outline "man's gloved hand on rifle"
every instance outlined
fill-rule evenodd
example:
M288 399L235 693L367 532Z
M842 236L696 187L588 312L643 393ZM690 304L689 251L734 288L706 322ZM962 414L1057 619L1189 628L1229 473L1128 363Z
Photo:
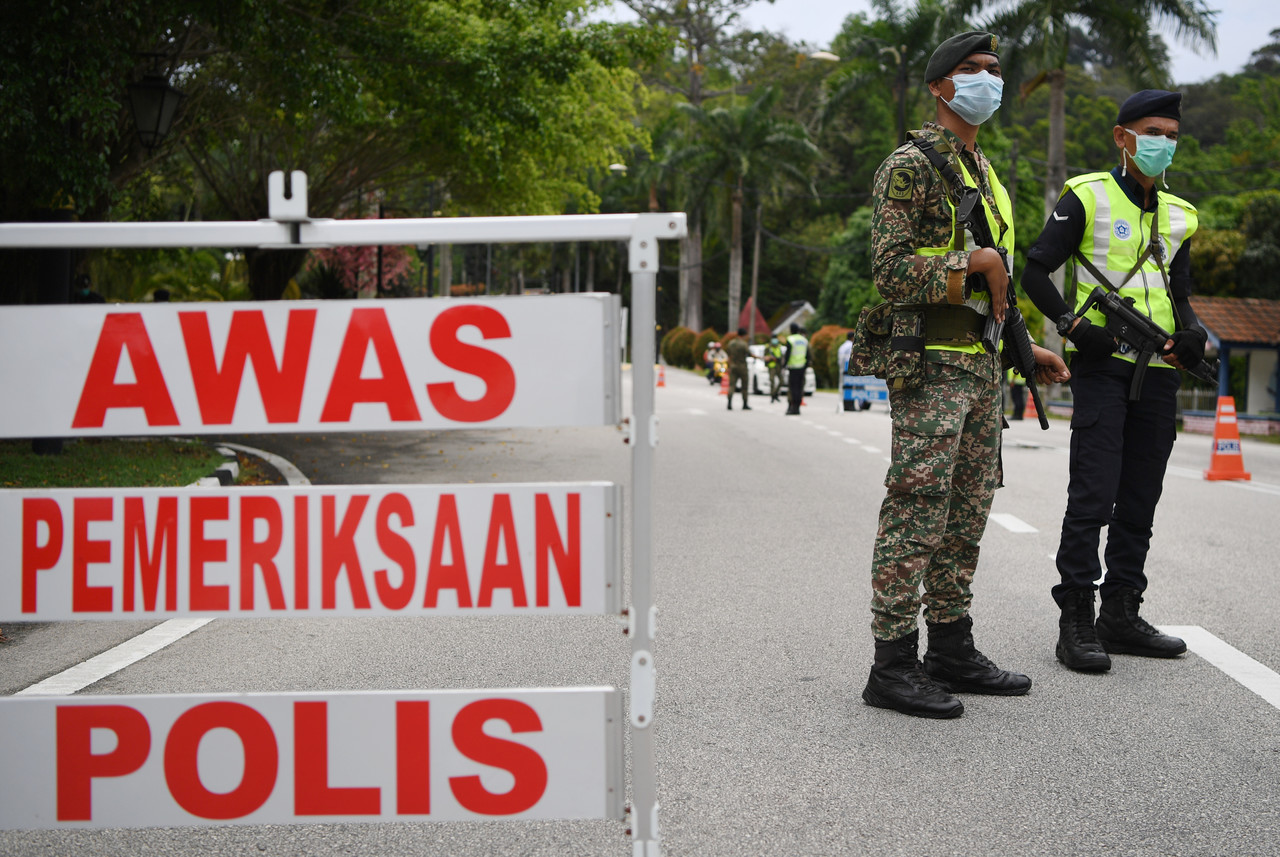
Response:
M1104 328L1094 325L1086 318L1082 316L1074 324L1067 337L1076 347L1079 354L1086 359L1101 359L1113 353L1117 347L1116 341Z
M1162 359L1176 368L1190 370L1203 361L1207 340L1207 334L1201 329L1194 327L1177 331L1170 335L1170 340L1166 343Z

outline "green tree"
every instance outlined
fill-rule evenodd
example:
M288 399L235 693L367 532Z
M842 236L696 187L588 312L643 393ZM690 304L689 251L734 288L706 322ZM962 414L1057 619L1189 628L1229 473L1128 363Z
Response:
M749 187L765 196L787 179L805 188L812 188L808 168L819 154L803 127L792 121L779 119L772 112L778 98L778 90L768 88L743 106L705 110L687 104L681 106L691 120L693 132L687 145L672 155L672 163L687 165L705 177L705 185L720 181L728 191L731 222L727 329L736 328L741 301L743 258L742 218L744 202Z
M872 208L863 206L853 213L844 232L833 241L836 251L831 260L817 307L820 323L854 327L864 306L876 303L879 299L871 274L871 249L870 240Z
M629 64L654 43L640 28L585 23L591 0L384 0L338 5L319 0L282 4L235 0L219 3L170 0L84 0L55 4L20 0L5 10L10 36L0 48L0 157L5 216L26 220L30 205L72 202L84 217L128 217L113 208L122 190L146 170L180 176L182 161L195 165L198 183L211 191L207 214L244 220L266 216L265 174L272 169L305 169L310 175L309 202L313 216L330 216L359 191L392 190L426 178L448 193L451 211L543 213L560 210L567 196L596 204L585 179L591 167L604 168L643 133L632 124L637 80ZM124 98L126 84L153 62L142 54L155 53L187 97L165 146L149 154L135 142ZM256 297L278 297L305 254L280 251L248 253L250 285ZM20 53L34 44L36 63Z
M1238 282L1238 292L1240 296L1270 299L1280 299L1280 191L1266 191L1251 195L1244 211L1242 226L1245 242L1237 264Z

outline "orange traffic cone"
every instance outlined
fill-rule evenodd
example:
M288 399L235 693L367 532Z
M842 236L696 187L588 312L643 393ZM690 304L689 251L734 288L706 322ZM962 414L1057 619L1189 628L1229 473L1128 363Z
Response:
M721 373L721 385L719 395L729 395L729 373L727 369Z
M1034 397L1027 395L1024 410L1024 418L1028 420L1038 420L1039 416L1035 404Z
M1233 397L1219 397L1214 428L1214 448L1209 469L1205 471L1204 478L1208 480L1250 480L1252 475L1244 470L1236 412Z
M660 388L665 387L665 367L659 363L658 368L658 373L656 386Z

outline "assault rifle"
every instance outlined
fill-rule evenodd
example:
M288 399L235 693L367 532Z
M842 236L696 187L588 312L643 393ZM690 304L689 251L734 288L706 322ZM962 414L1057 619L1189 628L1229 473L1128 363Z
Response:
M1147 368L1152 358L1162 352L1171 336L1145 314L1135 309L1133 297L1122 297L1097 285L1076 314L1082 316L1091 308L1095 306L1107 316L1105 328L1113 337L1127 344L1137 352L1136 365L1129 393L1129 401L1138 401ZM1219 368L1217 359L1205 359L1185 370L1194 376L1217 384Z
M996 248L1010 277L1006 295L1007 301L1004 322L995 320L994 312L988 316L984 328L982 342L991 353L998 353L1002 339L1007 346L1013 367L1026 380L1042 430L1048 430L1049 424L1035 379L1036 363L1031 340L1025 321L1017 305L1016 289L1012 277L1011 265L1005 248L997 246L991 233L986 216L979 204L982 195L977 188L965 186L956 209L956 221L968 229L978 247ZM979 280L980 290L988 290L984 275L976 274L973 278Z

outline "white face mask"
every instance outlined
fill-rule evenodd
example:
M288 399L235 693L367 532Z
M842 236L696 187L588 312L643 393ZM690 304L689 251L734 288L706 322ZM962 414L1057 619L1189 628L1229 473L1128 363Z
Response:
M944 100L955 113L971 125L981 125L1000 107L1004 81L984 70L973 74L957 75L948 79L952 81L955 87L955 97L950 101Z

